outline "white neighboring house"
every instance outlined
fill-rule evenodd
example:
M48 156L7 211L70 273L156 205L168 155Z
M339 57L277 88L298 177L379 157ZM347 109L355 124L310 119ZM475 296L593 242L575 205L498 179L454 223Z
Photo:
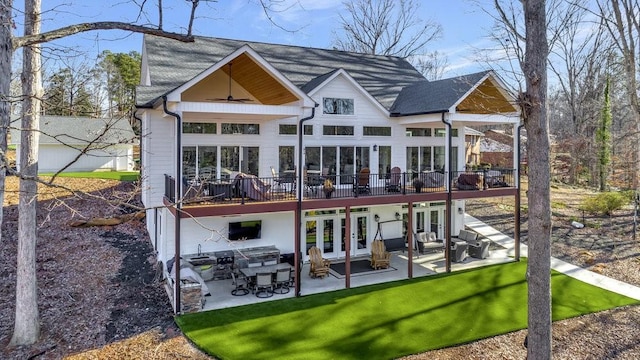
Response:
M55 173L62 169L67 172L74 171L130 171L134 170L133 148L139 141L127 119L116 119L56 116L42 116L40 122L39 152L38 157L38 172L43 173ZM12 124L11 135L12 144L16 144L16 169L20 171L20 143L19 120L14 120Z

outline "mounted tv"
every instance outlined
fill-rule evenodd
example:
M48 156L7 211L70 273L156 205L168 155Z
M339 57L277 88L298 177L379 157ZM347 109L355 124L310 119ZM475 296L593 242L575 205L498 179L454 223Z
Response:
M228 238L230 240L244 240L259 239L261 236L261 220L253 220L255 221L250 221L230 222L228 227L229 231Z

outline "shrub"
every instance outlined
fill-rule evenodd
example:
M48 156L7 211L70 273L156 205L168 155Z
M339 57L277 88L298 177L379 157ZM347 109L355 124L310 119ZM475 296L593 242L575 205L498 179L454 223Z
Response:
M583 203L581 207L584 211L592 214L596 214L611 215L614 211L619 209L623 207L628 201L625 196L618 192L604 192L594 196L586 199Z

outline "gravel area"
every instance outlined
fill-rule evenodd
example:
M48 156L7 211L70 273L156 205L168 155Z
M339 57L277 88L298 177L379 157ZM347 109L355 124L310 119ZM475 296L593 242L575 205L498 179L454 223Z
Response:
M71 221L97 217L107 217L121 214L123 208L116 206L105 206L105 202L94 198L69 196L63 192L45 190L40 198L38 217L37 273L42 334L39 342L31 346L15 348L7 347L13 328L15 293L15 264L17 241L17 201L10 190L5 201L2 245L0 251L0 359L58 359L66 357L74 359L208 359L189 344L174 324L169 303L156 271L154 254L142 221L131 221L117 226L77 228L68 226ZM640 246L632 239L631 210L627 209L610 218L585 217L584 222L590 225L582 229L573 229L570 224L572 220L583 221L582 214L575 210L580 197L589 194L581 189L554 189L554 206L553 255L562 259L614 278L640 286ZM640 359L640 306L612 310L557 322L553 326L553 352L556 359ZM410 356L404 359L524 359L527 353L523 345L525 330L454 347ZM497 199L492 201L469 201L466 212L513 236L513 199ZM119 196L133 190L132 184L98 180L70 180L63 180L67 185L85 189L107 197ZM522 227L525 244L527 224L525 213ZM9 179L8 187L15 186L14 179Z

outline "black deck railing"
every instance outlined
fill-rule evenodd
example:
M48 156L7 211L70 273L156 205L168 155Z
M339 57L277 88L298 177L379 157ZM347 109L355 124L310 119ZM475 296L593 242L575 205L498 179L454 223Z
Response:
M424 172L420 173L370 174L321 176L316 174L308 175L303 183L303 199L335 199L365 196L385 196L397 194L431 193L447 191L447 174L440 172ZM189 181L183 181L182 198L183 203L203 202L208 203L241 203L261 201L297 200L297 178L294 174L281 177L258 177L247 175L228 180L193 179ZM481 190L499 187L515 187L513 168L485 170L452 172L451 190ZM175 180L172 176L165 174L165 197L171 202L175 202Z

